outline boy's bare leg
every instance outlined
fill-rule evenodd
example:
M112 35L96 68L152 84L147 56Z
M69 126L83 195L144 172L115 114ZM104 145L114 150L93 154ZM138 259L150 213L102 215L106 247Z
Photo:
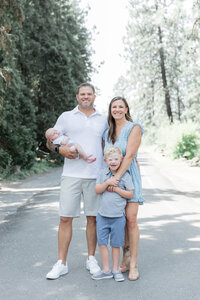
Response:
M112 251L113 267L113 272L117 270L119 270L119 266L120 254L120 247L112 247Z
M63 264L66 264L66 259L70 242L71 242L72 234L72 224L73 218L65 217L60 217L60 221L58 235L58 258L60 261L61 259Z
M106 273L110 272L109 257L109 251L107 245L99 245L99 248L102 261L103 268L103 272Z

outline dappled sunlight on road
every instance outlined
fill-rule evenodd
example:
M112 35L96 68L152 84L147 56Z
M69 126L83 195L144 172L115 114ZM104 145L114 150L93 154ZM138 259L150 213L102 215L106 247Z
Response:
M14 278L16 292L24 295L27 300L33 295L41 295L41 299L78 299L82 300L106 298L107 292L111 290L114 300L121 295L127 298L158 300L163 299L194 299L191 295L191 291L200 291L199 281L196 276L199 272L200 248L200 201L200 191L184 186L185 190L179 189L174 180L165 178L151 166L144 175L143 188L145 203L139 207L138 221L140 230L140 236L138 264L140 273L140 279L133 283L128 280L128 273L125 273L125 281L121 285L112 280L97 282L92 280L90 275L85 266L87 254L86 229L86 219L83 213L83 203L80 217L73 220L73 234L68 257L69 273L54 281L46 280L45 276L57 259L57 234L59 223L59 188L47 188L32 196L26 204L21 207L14 216L7 219L5 224L2 228L2 234L6 229L8 234L3 234L0 243L0 254L4 259L0 264L1 274L3 274L2 283L8 289L13 283ZM96 257L101 266L100 254L97 246ZM17 194L23 197L26 192L21 191ZM143 168L151 165L147 160ZM12 262L9 261L12 256Z
M152 240L156 240L156 238L151 235L146 235L148 234L144 235L146 234L141 234L140 237L140 239L145 239Z
M200 222L198 221L199 222L194 222L193 221L192 226L200 228Z
M192 241L196 242L196 241L200 242L200 236L199 235L193 238L189 238L188 241Z
M43 187L29 188L14 188L2 187L1 190L3 192L12 192L16 193L25 192L35 191L33 192L52 190L60 190L60 187L56 187L58 186L54 187L45 187L41 188Z
M34 205L35 208L43 210L46 209L50 210L48 209L52 209L54 210L58 208L58 201L50 203L39 203ZM43 211L46 212L48 211Z
M40 267L45 263L43 262L37 262L32 266L35 267Z
M174 248L173 253L178 254L182 254L193 251L200 251L200 247L198 248L190 248L186 250L187 249L175 249Z

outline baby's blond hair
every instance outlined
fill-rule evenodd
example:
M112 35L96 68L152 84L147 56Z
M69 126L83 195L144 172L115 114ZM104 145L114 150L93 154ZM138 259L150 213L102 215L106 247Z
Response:
M106 159L112 154L119 154L120 158L121 157L123 156L122 152L120 148L116 146L111 146L107 148L104 154L104 158Z

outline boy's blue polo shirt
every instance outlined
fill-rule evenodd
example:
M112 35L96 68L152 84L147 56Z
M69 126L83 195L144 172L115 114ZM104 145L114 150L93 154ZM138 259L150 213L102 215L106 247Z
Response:
M108 217L119 217L123 216L126 204L127 204L127 199L124 198L117 193L115 192L109 192L106 190L101 194L100 195L100 206L99 213L101 216ZM122 177L121 177L119 182L118 187L125 190L133 190L134 188L131 177L128 171L126 171ZM108 169L110 168L105 168L100 171L100 173L97 178L96 183L97 184L101 184L111 177L113 173Z

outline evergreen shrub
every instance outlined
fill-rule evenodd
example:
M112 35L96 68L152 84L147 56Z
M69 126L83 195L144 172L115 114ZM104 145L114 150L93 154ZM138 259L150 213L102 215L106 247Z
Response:
M197 135L193 134L189 134L187 135L183 134L181 139L176 145L173 154L175 159L176 158L184 157L188 159L192 159L195 156L198 149L198 139Z
M165 155L173 158L177 158L184 157L190 159L196 156L200 157L200 147L198 142L200 135L200 130L198 124L190 121L182 123L178 122L171 124L166 124L166 123L159 127L154 127L149 130L145 130L145 132L148 137L145 141L147 145L151 145L155 147Z
M10 173L12 163L12 159L10 155L5 151L2 149L0 149L0 173L2 178L3 178L9 175Z

